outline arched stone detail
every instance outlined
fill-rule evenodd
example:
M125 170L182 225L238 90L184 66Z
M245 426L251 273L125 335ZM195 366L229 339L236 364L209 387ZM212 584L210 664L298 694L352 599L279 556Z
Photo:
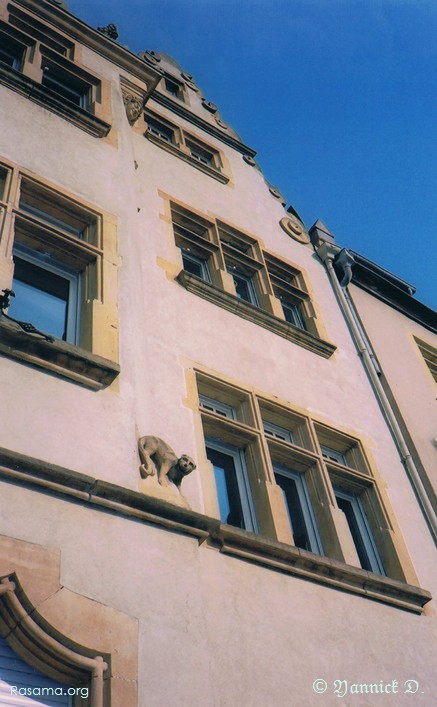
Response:
M13 573L0 578L0 634L6 641L10 648L26 662L50 677L71 686L87 685L90 689L89 699L80 698L82 707L107 707L109 703L109 690L105 684L109 675L109 656L101 655L72 641L64 636L46 621L37 611L25 593L16 574Z

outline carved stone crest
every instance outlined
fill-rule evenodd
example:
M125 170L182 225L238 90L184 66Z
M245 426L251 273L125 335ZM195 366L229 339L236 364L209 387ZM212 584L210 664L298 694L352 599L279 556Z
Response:
M120 82L123 96L123 100L126 112L126 115L130 125L133 125L141 115L144 107L146 92L144 91L138 86L129 81L123 77L121 77Z
M143 101L137 96L128 93L123 95L123 100L129 124L133 125L141 115L143 108Z

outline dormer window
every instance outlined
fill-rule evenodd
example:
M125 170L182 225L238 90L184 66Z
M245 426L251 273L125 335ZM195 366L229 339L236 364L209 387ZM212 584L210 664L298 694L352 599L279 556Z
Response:
M170 78L165 77L163 81L165 91L173 97L178 99L184 101L184 93L182 84Z

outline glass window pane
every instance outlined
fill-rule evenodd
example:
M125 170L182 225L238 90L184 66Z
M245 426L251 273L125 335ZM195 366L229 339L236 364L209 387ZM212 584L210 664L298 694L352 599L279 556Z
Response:
M258 304L254 288L250 277L249 277L232 269L229 271L233 278L237 296L242 299L256 305Z
M206 262L186 249L181 248L183 263L184 270L201 278L207 281L210 281L209 272L208 267Z
M306 328L303 318L298 305L296 305L283 301L281 302L284 314L285 320L290 323L302 329Z
M0 166L0 200L4 200L5 196L6 184L8 173L8 171Z
M16 257L14 257L15 265L13 287L16 297L12 298L9 313L14 318L29 322L42 331L53 335L58 338L66 340L67 315L70 285L69 280L26 261Z
M0 32L0 61L10 67L17 70L21 70L25 47L18 42L4 34Z
M359 528L355 512L351 501L341 497L336 496L338 507L342 510L345 515L358 556L362 568L371 571L374 569L371 564L366 550L364 541Z
M73 707L73 697L68 695L68 686L48 677L22 660L8 645L4 639L0 637L0 704L21 707ZM12 691L13 686L17 692L20 689L34 689L35 693L33 697L27 697L23 695L14 695ZM44 696L36 697L38 687L41 692L45 689Z
M338 463L343 465L347 465L347 461L345 455L338 451L324 445L319 445L321 446L322 456L327 459Z
M207 447L207 457L213 465L217 489L218 500L221 520L225 523L245 529L245 525L236 472L235 463L232 456Z
M42 85L51 89L67 100L82 108L87 108L88 96L90 90L90 86L80 79L53 65L44 64L43 67Z
M295 479L275 472L275 478L276 482L282 489L285 500L295 544L296 546L309 551L313 551L310 541L301 504Z

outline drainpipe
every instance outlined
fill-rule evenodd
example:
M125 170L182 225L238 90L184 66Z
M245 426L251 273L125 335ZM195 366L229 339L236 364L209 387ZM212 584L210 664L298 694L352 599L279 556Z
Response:
M392 408L375 369L372 358L353 314L353 305L349 294L346 289L352 278L352 267L355 261L352 255L345 249L341 249L333 243L324 242L315 251L325 265L333 288L363 365L370 380L375 393L399 452L401 461L416 494L419 504L427 522L435 543L437 544L437 518L421 480ZM343 270L343 277L340 285L333 266L334 258Z

